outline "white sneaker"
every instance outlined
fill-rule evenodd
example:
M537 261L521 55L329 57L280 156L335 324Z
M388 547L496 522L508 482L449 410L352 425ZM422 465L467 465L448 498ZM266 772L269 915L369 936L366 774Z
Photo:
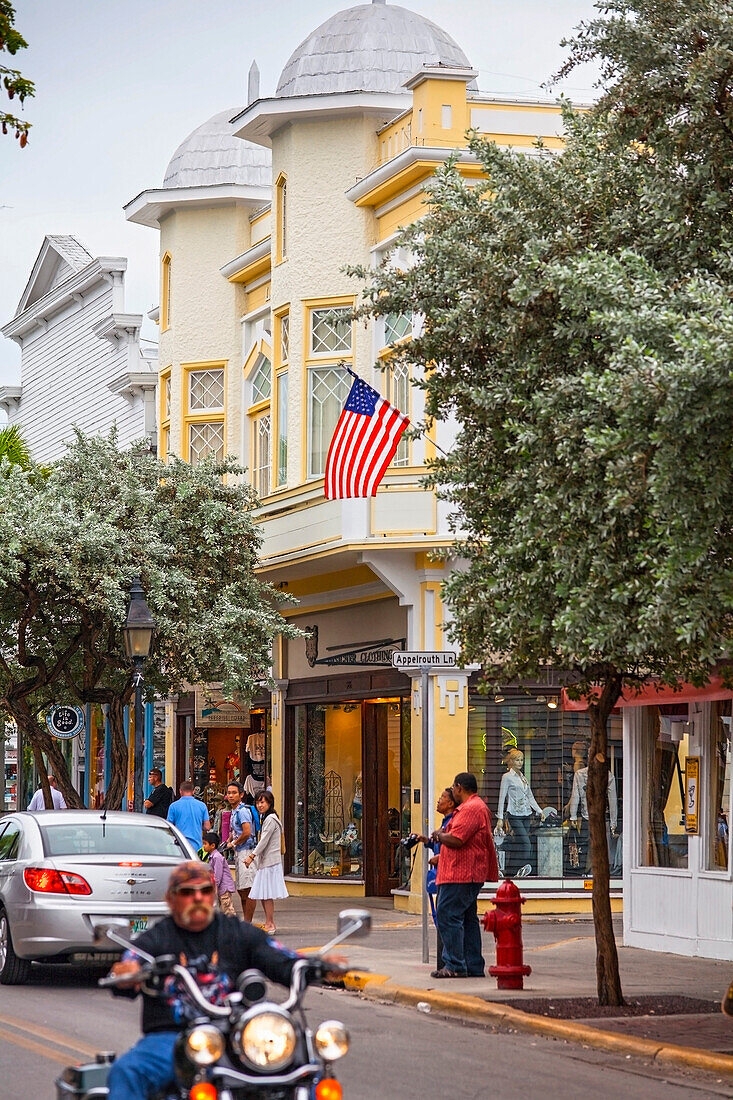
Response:
M532 874L532 864L525 864L517 871L515 877L526 877Z

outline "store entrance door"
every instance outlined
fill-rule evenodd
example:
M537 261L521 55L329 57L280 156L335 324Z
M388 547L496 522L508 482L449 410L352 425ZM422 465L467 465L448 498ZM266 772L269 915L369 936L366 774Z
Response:
M407 853L401 841L410 831L410 794L409 725L406 738L403 731L402 700L394 699L364 703L363 728L364 765L363 769L365 818L362 826L365 843L365 892L367 896L390 896L392 890L399 887L409 866Z

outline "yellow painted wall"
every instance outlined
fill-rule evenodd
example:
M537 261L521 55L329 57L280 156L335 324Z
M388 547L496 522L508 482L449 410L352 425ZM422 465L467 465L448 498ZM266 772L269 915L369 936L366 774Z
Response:
M377 219L377 230L378 240L383 240L390 236L400 228L411 223L423 216L427 210L426 197L425 193L419 193L407 199Z

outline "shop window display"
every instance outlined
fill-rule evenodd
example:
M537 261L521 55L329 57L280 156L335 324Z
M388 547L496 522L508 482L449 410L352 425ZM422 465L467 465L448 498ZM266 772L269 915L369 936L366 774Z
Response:
M641 866L685 869L688 865L688 837L685 831L684 797L684 776L689 747L688 704L642 707L642 737L644 774L642 785L642 839Z
M295 835L296 841L292 873L321 877L361 878L362 872L362 828L363 800L361 712L359 704L313 704L295 707L296 750L295 765Z
M711 704L711 750L709 756L709 810L707 824L707 869L723 871L728 870L730 857L729 830L731 803L731 775L732 767L731 728L733 721L731 714L731 699Z
M562 882L577 886L577 879L592 876L586 795L588 746L590 742L590 723L585 712L563 712L557 705L557 695L503 695L492 702L481 696L472 696L469 714L469 770L478 776L479 792L492 811L501 875ZM619 879L622 875L622 719L614 714L609 721L609 788L606 818L611 877Z

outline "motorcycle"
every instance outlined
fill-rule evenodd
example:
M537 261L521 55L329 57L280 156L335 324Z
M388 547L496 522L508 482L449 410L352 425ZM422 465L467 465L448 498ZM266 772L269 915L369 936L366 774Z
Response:
M307 1022L302 1004L308 981L319 980L334 969L320 957L350 937L368 935L372 918L367 910L349 909L339 913L337 935L316 955L299 958L293 967L289 997L282 1003L268 1001L266 979L258 970L245 970L239 977L236 990L226 996L221 1006L207 1001L190 970L171 955L153 957L134 947L143 964L140 978L147 993L161 995L165 982L172 977L185 992L186 1020L175 1045L174 1064L175 1087L159 1094L159 1100L341 1100L342 1088L333 1075L332 1065L349 1051L350 1039L346 1027L337 1020L325 1020L313 1032ZM116 1054L100 1051L92 1063L67 1067L56 1082L57 1100L101 1100L108 1096L107 1077ZM96 932L126 949L133 946L113 923L98 924ZM105 987L124 984L126 975L101 978L98 984Z

